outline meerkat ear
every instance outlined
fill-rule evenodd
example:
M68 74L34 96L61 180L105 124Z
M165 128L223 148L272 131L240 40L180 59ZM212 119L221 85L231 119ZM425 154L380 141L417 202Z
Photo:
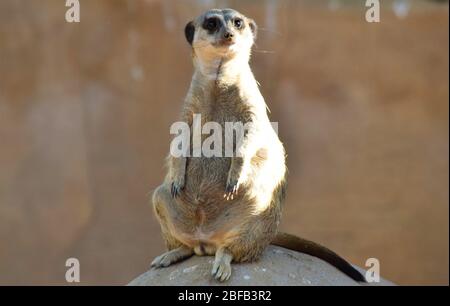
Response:
M258 27L255 21L251 19L249 19L249 25L251 30L253 34L254 39L256 40L257 37Z
M185 31L185 36L189 44L192 45L194 37L195 31L195 27L193 21L190 21L185 27L184 33Z

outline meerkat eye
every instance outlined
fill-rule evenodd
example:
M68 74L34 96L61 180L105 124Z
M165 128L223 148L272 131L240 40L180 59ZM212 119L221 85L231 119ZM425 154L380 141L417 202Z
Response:
M233 22L235 27L238 29L241 29L243 25L243 20L239 18L235 18Z
M208 30L212 31L216 29L218 24L217 18L210 18L206 20L204 27Z

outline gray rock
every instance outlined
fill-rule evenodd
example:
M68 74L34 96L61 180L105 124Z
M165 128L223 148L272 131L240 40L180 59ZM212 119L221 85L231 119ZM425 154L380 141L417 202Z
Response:
M166 268L152 269L138 277L129 283L130 286L151 286L158 285L169 286L173 285L180 286L203 286L218 285L241 286L249 285L254 286L274 286L278 285L295 286L356 286L361 285L350 278L327 263L317 258L301 253L275 246L269 246L259 261L253 263L237 264L232 265L233 273L229 281L222 284L211 277L211 271L214 258L194 256L189 259ZM382 279L379 283L372 283L368 285L379 285L390 286L395 284ZM364 269L356 268L364 274Z

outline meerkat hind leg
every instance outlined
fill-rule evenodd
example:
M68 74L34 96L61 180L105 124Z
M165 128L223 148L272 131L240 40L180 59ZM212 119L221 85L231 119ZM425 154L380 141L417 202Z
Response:
M215 279L223 282L229 279L231 275L232 268L231 267L231 262L233 258L230 252L225 248L219 248L216 253L212 271L212 276L216 278Z
M190 248L185 246L181 246L181 247L174 249L163 254L155 258L151 264L151 267L159 268L162 267L166 267L190 257L194 254L194 251Z

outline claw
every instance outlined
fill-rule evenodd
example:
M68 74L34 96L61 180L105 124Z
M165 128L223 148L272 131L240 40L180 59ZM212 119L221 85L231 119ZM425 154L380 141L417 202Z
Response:
M232 271L231 270L231 266L229 261L222 259L217 260L217 258L214 263L213 268L211 272L212 276L217 280L221 282L223 282L229 279L231 275Z
M175 191L175 187L174 183L171 183L171 192L172 198L174 198L176 194Z
M182 188L179 187L176 183L172 182L171 187L171 194L173 198L178 197L182 189Z
M231 199L232 201L236 195L237 197L239 186L239 185L237 181L232 181L234 182L229 182L226 187L225 190L224 199L225 197L227 201Z

